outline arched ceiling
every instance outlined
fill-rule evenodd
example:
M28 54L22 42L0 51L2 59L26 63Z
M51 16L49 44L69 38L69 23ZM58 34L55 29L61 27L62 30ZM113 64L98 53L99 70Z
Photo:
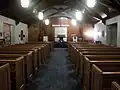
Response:
M95 7L94 8L90 8L86 5L85 1L87 0L31 0L31 2L29 8L26 9L21 7L20 2L20 0L0 0L0 14L16 20L16 22L20 22L19 21L29 24L34 23L37 21L38 21L37 14L33 13L34 8L35 9L39 12L39 11L43 11L45 16L43 17L48 18L59 17L61 16L69 18L75 18L75 14L76 10L80 10L84 12L84 16L82 22L88 22L93 24L101 20L105 21L105 20L118 15L120 14L120 8L119 10L120 5L120 1L118 0L97 0L97 3ZM104 13L108 15L106 19L105 17L104 20L101 16L101 13Z

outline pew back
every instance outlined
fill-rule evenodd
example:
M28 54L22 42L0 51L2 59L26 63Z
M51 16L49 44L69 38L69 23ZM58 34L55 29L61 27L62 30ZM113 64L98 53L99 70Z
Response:
M91 77L92 75L91 86L91 90L110 90L111 89L111 85L112 81L116 81L120 83L120 77L119 79L120 75L120 63L116 63L112 62L113 63L106 63L108 64L104 63L100 63L94 64L92 66L92 72L91 70L92 74Z
M115 82L112 82L111 90L120 90L120 86L117 82L113 81Z
M11 79L11 90L23 90L24 88L25 83L25 79L24 75L25 77L24 70L24 57L23 56L15 55L11 56L6 54L7 55L2 56L1 54L0 59L0 64L2 64L9 63L10 65ZM4 57L5 56L7 57Z
M91 77L90 79L91 75L92 64L101 63L106 63L106 64L111 62L114 63L115 62L120 63L120 56L118 55L85 55L85 57L83 61L84 63L83 68L83 72L81 72L83 77L83 81L85 86L86 89L87 87L87 90L91 90L88 88L91 88L90 84L91 82Z
M9 64L0 64L0 89L3 90L11 90L10 76L10 68Z

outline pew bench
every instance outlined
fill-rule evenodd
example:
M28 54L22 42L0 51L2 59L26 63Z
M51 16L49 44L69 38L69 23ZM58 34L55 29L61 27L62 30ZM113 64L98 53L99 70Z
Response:
M24 66L24 57L19 55L10 55L4 54L6 55L1 55L0 58L0 64L2 64L9 63L10 65L10 74L11 86L11 90L24 90L25 84L25 76L24 71L25 73L24 69L25 71Z
M105 64L109 63L113 62L111 63L115 62L120 63L120 56L118 55L85 55L83 62L83 68L81 72L80 70L80 76L82 76L84 86L85 90L90 90L91 88L90 84L91 82L91 76L92 64L101 63L107 63Z
M50 52L52 51L54 46L53 43L54 42L29 42L26 44L48 44Z
M33 75L33 71L34 72L38 71L38 68L40 68L40 66L44 63L46 59L53 47L52 46L52 45L41 43L42 44L36 43L38 44L32 44L16 45L9 45L11 46L0 47L0 65L2 64L9 63L10 65L10 72L11 78L10 76L11 84L11 90L24 90L24 87L27 82L30 81Z
M114 49L113 48L111 49L111 48L108 49L108 48L104 51L104 49L103 48L98 48L93 51L88 51L88 49L81 51L79 49L76 49L76 48L72 51L73 52L70 58L71 58L72 63L74 63L76 68L76 73L78 73L79 70L78 69L79 68L79 65L83 66L81 64L83 64L82 61L80 58L82 58L82 55L85 55L86 54L86 55L104 55L105 54L105 55L120 55L120 51L118 49ZM99 50L103 49L102 51ZM80 51L81 53L79 53ZM113 50L111 51L111 50ZM116 51L114 52L114 51ZM79 55L81 55L79 56ZM113 52L112 51L113 51ZM90 53L89 53L90 52ZM80 64L81 63L81 64Z
M100 63L94 64L92 65L91 78L92 76L91 81L91 90L111 90L111 85L112 81L115 81L120 83L120 63L115 62L117 63L112 62L110 63L105 64L107 63Z
M101 46L97 47L93 47L89 48L91 47L88 47L84 48L86 47L80 48L81 47L78 48L74 46L73 46L69 52L70 57L72 62L75 63L74 61L76 57L77 54L76 53L77 50L81 51L79 52L91 50L92 51L110 51L108 50L114 51L118 51L118 49L120 49L120 48L114 48L106 46L108 47L99 47Z
M113 81L111 86L111 90L120 90L120 86L117 82Z
M10 55L15 54L16 55L20 55L24 56L24 60L25 70L24 69L25 73L25 83L28 83L30 80L31 82L31 80L33 76L34 71L33 60L34 56L33 58L33 51L0 51L0 56L4 54L9 54Z
M38 49L38 54L39 62L38 62L40 67L41 64L45 64L44 63L46 59L49 54L49 48L47 44L19 44L11 46L11 48L15 47L18 48L16 47L27 48L31 48Z
M84 54L85 55L120 55L120 51L117 49L104 49L100 48L102 49L98 49L90 50L89 49L83 50L76 50L76 54L74 51L75 54L73 55L76 55L71 57L75 58L76 57L78 58L73 60L77 60L75 61L76 63L76 68L80 69L79 68L79 64L82 68L83 62L83 58L82 60ZM78 72L80 70L76 70L78 74Z
M9 63L5 64L0 64L0 89L3 90L11 90L11 84L10 81L11 83L10 78L10 68Z
M76 59L77 57L76 62L76 72L78 76L80 70L81 72L83 69L83 64L84 62L83 61L84 55L120 55L120 52L112 52L108 51L102 52L97 52L93 51L95 52L87 51L79 52L77 49Z
M39 63L38 59L39 61L38 56L38 50L33 48L27 48L23 47L25 48L21 47L7 47L5 48L0 48L1 51L33 51L33 54L34 58L32 58L33 68L34 66L34 72L37 72L38 70L38 65L39 67L38 63L39 65L38 61Z

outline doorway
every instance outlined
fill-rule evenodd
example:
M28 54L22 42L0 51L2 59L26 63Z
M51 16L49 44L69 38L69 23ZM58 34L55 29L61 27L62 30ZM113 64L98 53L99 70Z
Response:
M117 46L117 23L109 25L107 27L107 42L108 44Z

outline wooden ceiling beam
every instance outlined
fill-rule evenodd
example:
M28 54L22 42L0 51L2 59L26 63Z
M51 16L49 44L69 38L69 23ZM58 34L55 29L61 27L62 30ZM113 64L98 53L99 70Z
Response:
M67 10L71 8L67 8L63 10L60 10L59 12L59 10L54 13L51 14L45 17L46 18L48 18L61 12L65 12Z
M120 9L117 7L116 6L115 2L111 2L108 0L99 0L99 2L98 0L99 4L104 5L105 7L105 5L109 7L107 8L111 8L115 10L120 13ZM113 1L114 1L115 0L113 0Z

